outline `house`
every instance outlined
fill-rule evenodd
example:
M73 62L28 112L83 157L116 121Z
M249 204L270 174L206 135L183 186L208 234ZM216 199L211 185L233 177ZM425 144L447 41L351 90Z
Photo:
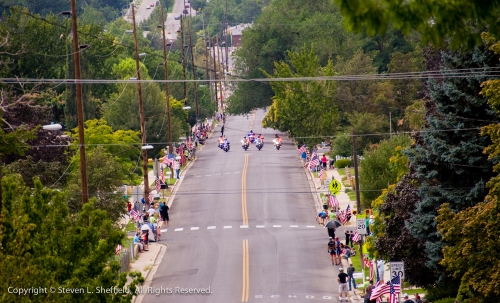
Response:
M229 33L231 36L231 46L233 47L237 47L241 46L241 39L243 30L252 26L251 22L247 24L241 24L231 27L228 29Z

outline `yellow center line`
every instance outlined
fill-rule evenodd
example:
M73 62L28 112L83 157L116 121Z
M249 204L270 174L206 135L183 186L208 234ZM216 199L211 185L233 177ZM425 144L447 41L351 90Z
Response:
M242 274L243 272L242 293L242 302L248 302L249 292L249 258L248 243L248 239L244 240L243 241L243 267Z
M246 174L248 166L248 154L245 155L244 165L242 173L242 217L243 225L248 225L248 218L246 200Z

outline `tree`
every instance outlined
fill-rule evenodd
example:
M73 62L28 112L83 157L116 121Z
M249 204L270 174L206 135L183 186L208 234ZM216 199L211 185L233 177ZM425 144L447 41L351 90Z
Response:
M120 294L116 293L107 294L94 292L97 287L108 288L112 287L123 288L127 282L127 273L119 274L120 264L114 257L116 245L122 243L125 233L109 219L104 211L96 209L94 198L84 205L81 212L71 215L65 202L65 194L59 191L43 188L40 182L36 181L33 189L26 188L16 177L6 177L3 183L5 204L0 216L0 274L6 278L0 280L0 291L4 302L131 302L133 293L144 280L138 272L129 274L131 293ZM13 285L26 288L46 288L45 293L30 293L20 298L19 295L8 291ZM77 294L50 293L49 288L80 288L91 290L95 293L85 292Z
M398 0L336 0L345 19L345 23L348 28L357 32L366 31L369 35L382 34L392 25L405 34L409 34L413 29L422 34L424 43L431 42L438 46L445 43L446 39L450 38L455 46L465 43L480 42L476 28L487 26L489 31L495 35L500 34L500 26L497 21L500 2L496 0L492 1L484 1L478 0L470 1L466 0L437 2L431 0L402 2Z
M449 203L450 209L457 212L473 206L486 197L485 183L492 177L492 163L482 151L491 143L488 137L479 136L477 129L498 118L491 109L485 98L480 95L480 84L489 78L483 74L472 77L464 78L450 78L440 81L428 81L430 99L426 104L426 124L421 134L416 137L414 145L406 152L411 166L415 168L415 175L420 183L417 192L420 198L416 205L415 211L406 225L414 237L425 243L425 250L427 261L424 266L428 267L430 276L440 276L436 283L452 293L456 293L455 283L440 264L443 257L442 252L446 245L436 227L437 212L443 203ZM458 51L450 51L442 52L441 69L455 69L499 66L498 57L483 46L469 50L465 48Z
M106 211L107 217L114 222L118 222L122 215L126 214L126 202L121 192L117 192L118 187L122 185L125 178L123 166L116 160L114 156L106 152L102 145L87 152L86 163L88 190L89 198L96 198L94 206L99 209ZM74 156L73 162L75 164L67 187L70 193L67 204L71 213L76 213L82 210L81 193L81 177L79 167L79 154Z
M273 110L268 113L263 121L263 126L277 129L283 132L288 132L291 136L299 138L310 145L320 143L323 137L336 128L338 118L337 109L333 100L334 84L330 81L303 81L301 82L272 82L271 85L275 93L273 100ZM324 67L320 66L319 59L314 53L313 48L309 49L305 47L298 53L288 52L289 63L281 62L275 64L275 71L273 75L265 74L271 78L310 77L314 75L333 76L333 65L331 61Z
M405 135L398 135L380 142L372 148L365 151L364 158L360 163L359 182L364 208L370 208L372 201L380 195L382 190L386 188L391 184L395 184L398 179L407 172L406 163L406 158L403 162L403 165L398 165L398 162L391 162L394 156L409 147L411 143L411 139Z

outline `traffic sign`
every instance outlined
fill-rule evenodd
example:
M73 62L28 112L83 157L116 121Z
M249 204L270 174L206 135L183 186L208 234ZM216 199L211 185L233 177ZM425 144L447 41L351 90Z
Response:
M329 184L329 190L332 196L333 195L337 195L340 191L341 190L341 186L340 182L334 179L332 179L332 180Z
M390 271L391 279L397 276L398 275L400 276L401 280L404 280L404 262L400 261L401 262L392 262L391 260L390 265Z
M366 233L366 220L364 219L356 219L357 233L360 235L365 235Z

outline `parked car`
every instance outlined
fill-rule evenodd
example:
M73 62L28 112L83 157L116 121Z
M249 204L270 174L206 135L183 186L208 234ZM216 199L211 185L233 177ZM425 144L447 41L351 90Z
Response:
M176 16L175 15L174 20L180 20L181 15L180 17L180 15Z
M152 8L156 5L153 3L149 5L151 6L150 7Z
M190 7L190 5L189 4L185 4L185 7L186 9Z

